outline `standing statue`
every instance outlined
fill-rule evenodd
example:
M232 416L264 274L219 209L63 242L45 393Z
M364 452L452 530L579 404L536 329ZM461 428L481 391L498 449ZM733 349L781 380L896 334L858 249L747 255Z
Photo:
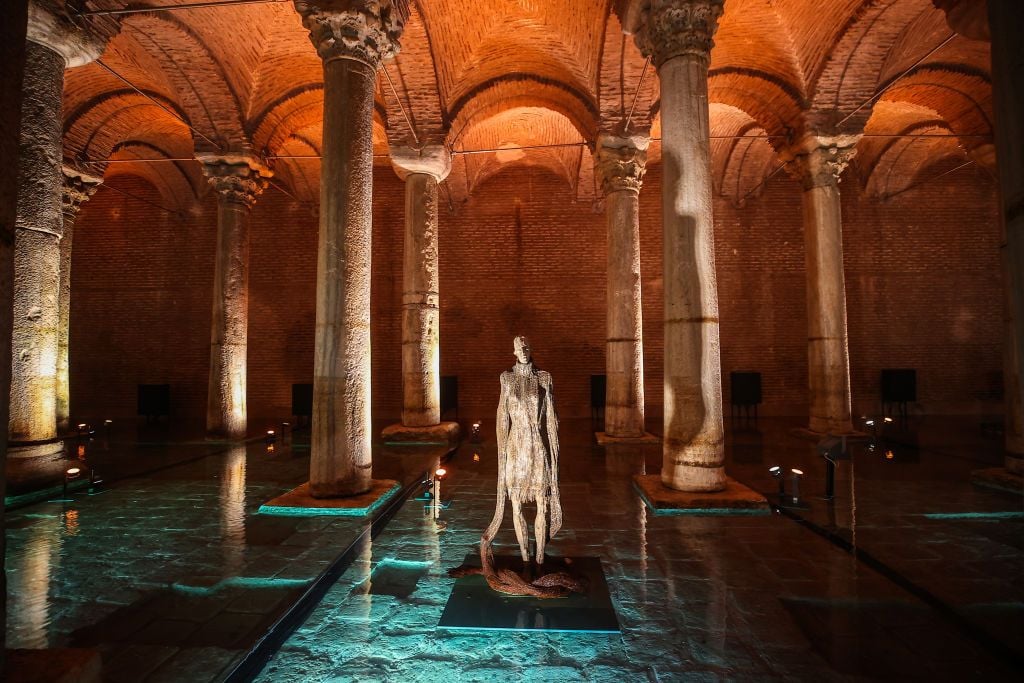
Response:
M497 413L497 450L498 460L497 497L494 517L481 538L480 547L481 568L465 566L449 571L453 577L482 573L493 590L508 594L550 598L563 597L572 591L583 592L585 587L565 571L548 573L529 583L510 569L494 569L492 543L502 522L507 499L511 501L514 527L527 573L531 575L528 530L522 508L524 503L536 502L537 510L534 526L537 565L543 565L546 541L561 529L562 515L558 485L558 424L552 392L552 381L550 373L534 369L529 343L524 336L517 336L514 341L514 350L517 361L513 369L502 373L500 398Z
M529 562L529 535L522 509L523 503L536 501L537 511L534 526L536 546L536 563L543 564L546 539L556 534L561 527L562 517L558 486L558 425L552 392L552 379L548 372L536 370L532 362L530 345L524 336L517 336L514 341L514 350L517 361L513 369L501 374L501 390L497 415L498 483L495 515L482 537L482 544L490 545L503 520L506 497L511 501L514 526L523 561ZM547 523L550 504L550 529Z

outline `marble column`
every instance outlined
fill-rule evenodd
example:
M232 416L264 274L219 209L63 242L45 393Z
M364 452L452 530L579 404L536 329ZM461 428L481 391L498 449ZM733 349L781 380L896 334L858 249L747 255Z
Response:
M651 0L643 24L635 38L642 53L651 56L660 80L662 128L663 183L664 373L664 426L662 482L668 488L684 491L720 491L726 487L717 287L715 268L707 79L712 40L724 0Z
M857 136L845 136L832 138L809 136L794 149L789 169L803 184L802 198L807 280L808 371L809 393L809 430L816 433L843 434L852 432L850 374L839 182L841 173L854 155Z
M62 201L63 228L59 246L60 256L59 271L58 320L58 347L56 393L56 406L57 434L67 434L70 430L69 336L70 324L71 268L74 224L81 205L91 197L102 183L102 179L93 177L64 165Z
M639 218L638 197L644 175L649 137L642 136L619 137L603 133L598 136L595 154L595 169L604 193L607 230L607 310L605 435L615 438L640 438L645 432Z
M323 62L324 104L314 360L314 389L311 443L310 494L322 498L358 495L371 489L370 282L373 161L372 126L376 73L382 60L394 56L405 20L406 4L392 0L350 0L340 3L323 0L295 0L295 5Z
M29 8L28 34L22 104L21 155L18 170L19 185L15 240L12 333L12 373L10 395L9 438L15 447L8 452L10 456L46 455L59 451L62 446L57 438L57 376L59 325L60 242L63 222L62 201L62 98L65 69L87 63L99 55L102 45L32 3Z
M257 197L265 187L270 171L255 159L243 156L201 157L204 172L218 196L217 229L211 334L207 413L207 434L214 438L243 439L247 431L246 388L247 384L247 360L249 237L250 213Z
M396 172L405 182L405 224L403 258L402 347L403 396L402 425L406 427L429 427L439 425L441 416L440 401L439 279L438 272L438 184L446 178L451 169L451 155L444 146L432 146L419 150L392 148L391 159Z
M1019 28L1024 20L1024 6L1015 0L988 0L988 23L991 36L991 49L996 143L1000 188L1001 209L1006 235L1007 285L1010 289L1010 317L1014 323L1011 341L1015 348L1010 357L1015 361L1014 371L1020 372L1020 362L1024 357L1024 94L1019 86L1024 75L1024 43L1020 40ZM1019 443L1008 443L1005 465L1010 472L1024 475L1024 462L1018 449ZM1019 410L1024 406L1024 383L1018 375L1017 380L1008 390L1016 389L1017 394L1008 400L1008 408ZM1019 413L1013 418L1019 426L1021 419Z

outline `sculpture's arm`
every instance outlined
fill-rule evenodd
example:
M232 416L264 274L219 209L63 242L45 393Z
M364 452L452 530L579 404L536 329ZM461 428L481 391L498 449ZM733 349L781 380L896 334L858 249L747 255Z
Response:
M544 390L544 406L547 437L550 451L548 455L548 462L550 470L550 536L554 537L561 527L562 521L558 476L559 468L559 455L558 422L553 395L553 382L549 374L545 373L543 382Z
M481 541L481 552L484 553L484 547L489 545L495 536L502 522L507 494L505 481L506 449L507 437L510 423L507 406L508 396L507 383L503 374L501 381L501 389L496 419L497 450L497 465L498 469L497 484L496 506L495 513L490 524L483 534Z

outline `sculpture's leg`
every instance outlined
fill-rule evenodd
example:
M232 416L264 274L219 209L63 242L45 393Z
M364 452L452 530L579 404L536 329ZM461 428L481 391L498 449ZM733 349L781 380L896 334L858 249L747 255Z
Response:
M517 497L512 497L512 503L513 521L516 535L521 550L522 560L527 563L529 559L528 536L525 519L522 509L522 501Z
M536 560L537 564L543 564L545 556L545 549L547 533L547 498L541 493L537 498L537 512L535 520L534 528L537 547Z

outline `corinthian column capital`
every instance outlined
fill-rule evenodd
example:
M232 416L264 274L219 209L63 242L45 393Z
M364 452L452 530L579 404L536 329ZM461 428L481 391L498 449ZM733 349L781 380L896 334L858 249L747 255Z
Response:
M88 200L97 190L103 179L91 176L69 167L65 166L62 169L63 178L62 195L62 211L65 216L76 216L84 202Z
M684 55L696 56L708 62L713 44L713 37L723 10L724 0L634 0L636 8L631 11L638 24L633 29L637 46L645 56L650 56L657 68L673 57Z
M624 137L603 133L598 135L594 158L595 170L601 182L603 191L606 195L618 191L625 190L639 192L646 169L647 151L650 140L647 136L636 135Z
M860 135L822 136L809 135L799 143L783 153L783 159L789 162L786 167L788 173L802 182L805 190L816 187L837 186L845 169L856 154L856 146Z
M390 150L391 161L397 175L404 180L408 175L418 173L432 175L438 183L442 182L449 174L451 170L451 153L444 145L428 145L421 149L393 146Z
M74 23L67 12L66 3L62 0L31 0L28 9L27 39L50 49L63 57L66 68L81 66L93 61L101 55L105 47L106 38L84 29Z
M408 0L294 0L296 9L302 17L303 25L309 32L310 38L320 57L325 61L342 58L360 61L376 69L383 60L389 59L398 54L400 47L399 42L408 14Z
M229 156L207 156L199 158L203 165L203 172L214 189L225 201L243 204L249 209L253 206L257 197L267 187L267 181L274 173L258 161L249 157Z

